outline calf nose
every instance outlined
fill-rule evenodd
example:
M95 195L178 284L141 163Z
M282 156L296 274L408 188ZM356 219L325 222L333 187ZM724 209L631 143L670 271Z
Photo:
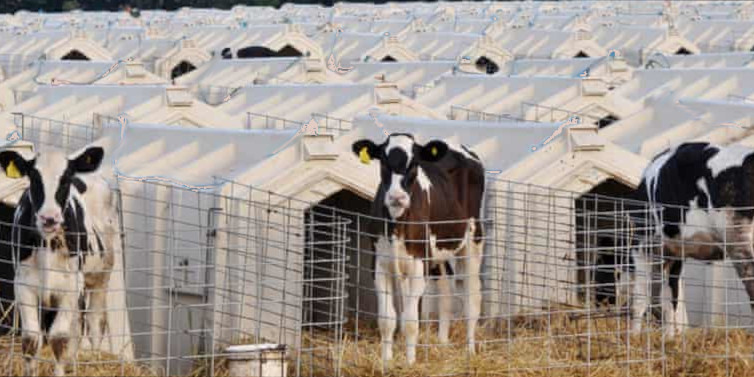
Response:
M55 216L48 216L40 215L40 219L43 225L46 226L52 226L57 224L58 222Z
M407 201L408 197L405 193L392 193L389 195L389 199L392 204L403 204Z

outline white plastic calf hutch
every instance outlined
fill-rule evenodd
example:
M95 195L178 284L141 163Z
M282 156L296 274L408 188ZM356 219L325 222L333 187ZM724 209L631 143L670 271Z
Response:
M149 127L150 133L141 132L140 125L126 131L126 143L117 158L121 175L141 177L169 177L190 187L180 187L167 183L149 183L122 177L117 180L122 199L126 249L132 257L126 259L126 274L137 359L151 361L153 366L169 374L188 373L201 362L214 369L228 345L267 343L288 345L301 364L307 355L307 363L322 362L327 355L312 356L317 348L306 343L317 337L305 331L337 328L341 323L343 294L337 292L344 278L342 255L323 258L323 268L310 256L320 253L318 242L328 245L327 253L336 253L344 241L343 220L318 214L316 220L331 227L318 231L305 215L311 205L212 176L232 175L266 157L279 145L284 144L295 132L268 130L241 132L218 130L192 130ZM119 138L120 129L106 127L103 142L110 145ZM325 242L309 236L315 230L325 235ZM205 186L217 184L210 190L193 190L191 185ZM148 163L156 158L163 162L158 166ZM321 270L326 272L328 278L320 278Z

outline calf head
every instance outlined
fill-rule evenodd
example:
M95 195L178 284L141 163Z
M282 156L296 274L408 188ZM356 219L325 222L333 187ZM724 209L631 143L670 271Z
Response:
M35 227L40 236L49 240L62 230L63 224L67 213L74 211L71 192L72 186L81 194L86 190L86 185L77 175L81 173L88 173L96 171L102 162L104 151L101 147L90 147L76 157L70 159L58 151L38 155L29 161L15 151L6 151L0 152L0 164L7 177L16 179L26 177L29 181L28 193Z
M414 184L418 184L424 192L428 191L431 183L419 164L424 163L429 163L438 161L444 157L448 150L448 145L442 141L434 140L423 146L417 143L411 134L391 134L386 141L378 145L370 140L365 139L357 141L352 145L353 152L360 158L363 163L368 163L374 159L379 160L381 168L381 182L378 192L384 192L384 200L383 204L387 207L390 217L395 220L402 216L411 204L411 188Z

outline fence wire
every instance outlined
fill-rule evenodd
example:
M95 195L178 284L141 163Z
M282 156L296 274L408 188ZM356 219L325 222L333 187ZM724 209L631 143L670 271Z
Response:
M69 153L84 147L103 135L102 130L103 120L96 113L91 124L76 123L65 120L47 118L23 113L13 113L14 119L14 123L21 133L21 138L25 141L33 142L37 148L47 148L64 150Z
M548 374L570 372L580 375L590 375L593 370L627 374L638 369L648 372L650 363L664 363L665 354L652 326L632 332L630 298L637 283L629 277L631 249L640 245L638 231L651 229L651 217L646 216L647 205L508 182L497 181L490 185L486 197L486 216L481 222L485 230L480 276L482 304L474 342L475 353L470 353L466 322L471 314L463 308L470 293L464 285L473 276L467 269L471 263L463 253L451 258L450 300L453 322L448 340L443 341L439 331L443 301L442 278L430 277L422 301L415 363L407 368L417 375L514 375L528 373ZM377 274L386 273L397 284L392 288L399 301L408 294L399 287L406 273L401 267L382 273L375 264L377 248L373 246L381 233L382 221L362 214L352 214L349 229L349 321L346 327L354 340L344 345L344 368L350 371L349 375L360 375L375 367L382 368L380 344L381 334L379 323L387 315L401 316L402 304L397 304L397 314L381 312L377 299L382 291L375 284ZM400 335L391 341L397 365L406 366L407 339ZM453 226L453 222L440 224L421 223L422 227ZM406 258L390 257L397 265ZM651 278L645 277L644 284L650 284ZM429 254L421 259L430 263Z
M329 375L336 375L339 338L342 334L345 270L344 249L346 220L330 213L322 213L316 208L306 211L289 199L266 193L250 192L246 197L185 190L166 185L121 180L119 187L121 231L106 237L123 241L112 252L118 262L110 271L107 312L109 330L102 345L95 349L79 331L69 336L81 345L76 359L65 366L72 375L228 375L232 364L227 361L240 356L230 346L267 344L284 345L290 375L308 375L315 369ZM19 308L12 294L14 285L13 272L18 270L11 253L10 241L2 244L3 276L4 337L1 343L6 352L0 364L2 375L25 375L22 338L39 332L21 330ZM47 350L28 358L38 361L41 374L51 375L56 357ZM78 291L81 287L75 285L48 287L58 295ZM9 233L12 224L5 222L3 234ZM56 270L40 268L45 277ZM60 310L57 316L65 319L65 310ZM41 309L53 309L48 301ZM78 312L75 307L66 312Z
M473 253L469 246L436 265L430 241L422 237L405 239L405 245L418 245L423 252L419 256L396 255L379 240L395 225L430 231L469 224L456 221L389 224L368 214L371 202L344 189L315 204L220 178L218 191L199 192L159 183L115 180L119 223L116 231L104 232L115 261L106 288L107 304L108 329L101 344L90 341L91 330L73 331L70 336L81 347L65 368L69 375L155 375L228 376L240 370L252 376L477 375L669 376L692 373L732 376L745 375L752 356L751 313L748 297L730 262L686 263L680 285L679 310L674 310L668 286L676 270L664 268L667 260L686 256L665 253L669 240L654 235L666 209L624 199L577 193L499 180L489 180L480 225L484 231L480 240L480 314L467 309L473 295ZM11 252L12 206L0 207L2 322L0 372L4 375L24 375L23 329L18 301L13 296L18 261ZM51 375L56 357L47 345L34 357L44 375ZM406 330L416 324L415 363L408 364ZM389 281L395 312L379 304L387 289ZM389 338L379 327L395 320L395 337ZM445 322L442 313L450 313L447 341L439 331ZM724 251L741 244L728 239L715 243ZM80 292L76 284L44 288ZM472 344L466 326L478 317ZM393 360L383 364L384 344L393 352ZM414 288L411 276L427 282L423 291ZM83 309L85 318L98 310L90 302ZM464 241L456 234L437 241ZM413 305L418 305L417 317L410 316ZM420 266L419 273L410 274L412 266ZM73 307L68 314L79 314L81 309ZM736 226L724 227L736 235ZM652 300L658 286L660 299ZM54 270L39 268L43 275Z

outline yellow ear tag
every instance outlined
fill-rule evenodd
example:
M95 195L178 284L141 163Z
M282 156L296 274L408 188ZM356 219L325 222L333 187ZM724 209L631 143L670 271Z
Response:
M363 147L360 151L359 153L360 161L365 164L369 164L371 160L371 159L368 153L368 147Z
M21 178L22 176L16 165L14 161L11 161L7 167L6 170L6 175L10 178Z
M438 153L437 147L435 147L433 146L431 150L432 155L436 157Z

